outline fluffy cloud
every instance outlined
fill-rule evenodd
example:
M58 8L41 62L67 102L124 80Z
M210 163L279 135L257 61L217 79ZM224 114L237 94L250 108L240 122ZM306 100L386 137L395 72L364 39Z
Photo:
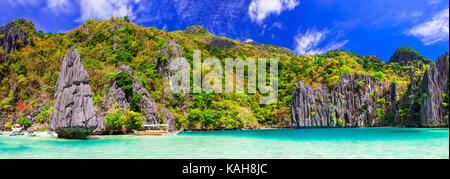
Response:
M422 43L426 45L430 45L443 41L448 41L449 37L449 9L447 8L443 10L442 10L436 14L430 19L427 21L417 25L413 27L406 32L407 34L415 36L420 39Z
M321 31L316 30L316 28L311 28L313 29L308 29L305 33L301 33L299 34L294 38L295 42L295 49L296 53L300 55L307 54L319 54L324 53L328 51L341 48L346 45L349 41L348 40L340 41L339 42L333 41L329 43L322 48L319 48L319 45L326 40L330 32L327 28Z
M71 2L68 0L47 0L47 4L46 11L47 9L49 10L56 14L64 13L68 13L70 12L72 8L71 7Z
M133 5L139 3L140 0L80 0L81 16L77 21L85 21L92 18L95 19L107 19L113 17L118 17L129 16L131 20L134 18Z
M299 1L297 0L254 0L250 3L248 11L251 20L258 23L262 23L269 15L274 14L278 15L282 12L286 10L291 10L295 8L295 7L299 5Z

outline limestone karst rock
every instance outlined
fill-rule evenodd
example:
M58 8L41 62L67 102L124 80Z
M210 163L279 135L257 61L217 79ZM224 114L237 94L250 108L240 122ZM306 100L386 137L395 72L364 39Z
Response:
M157 53L166 58L160 58L156 59L156 69L161 75L163 77L169 81L171 80L176 71L170 69L170 66L173 61L177 58L183 57L180 46L179 45L176 41L168 40L166 46L162 49L157 52ZM188 64L187 60L186 60L177 61L180 63L181 68L188 68L189 64Z
M0 50L3 51L0 55L1 60L6 60L7 54L11 52L11 51L18 50L23 47L32 44L32 39L31 41L30 35L35 33L35 31L36 31L34 26L31 22L24 19L17 19L3 26L0 26L0 47L4 49Z
M133 77L132 71L130 67L125 65L122 65L119 70L117 70L116 74L122 73L126 73L128 76L132 78L132 93L137 93L142 96L139 106L140 108L140 113L144 115L147 120L144 121L144 124L157 124L158 114L157 108L155 102L151 99L149 94L147 90L138 82L138 80ZM119 85L117 81L114 81L112 85L109 90L108 96L105 103L103 107L103 111L108 111L115 103L118 106L116 107L130 109L130 99L127 95ZM101 121L98 130L104 130L106 126Z
M176 129L176 119L171 112L167 109L163 107L161 108L160 109L162 116L161 115L162 121L168 125L167 130L170 131L175 131Z
M328 88L324 87L317 88L313 90L310 86L306 85L301 81L298 86L293 95L292 116L292 127L349 127L372 126L377 126L379 122L376 115L377 104L373 96L376 91L381 91L381 84L370 76L355 74L354 76L348 75L341 76L339 81L329 90Z
M449 122L448 117L449 113L448 102L445 97L449 92L449 57L447 52L446 54L438 58L435 66L432 65L423 76L415 74L412 68L409 73L410 79L410 83L408 88L404 94L400 94L395 83L387 85L375 80L369 76L356 74L352 76L348 75L341 76L339 81L330 89L323 87L314 89L300 81L297 88L293 93L292 116L292 127L359 127L390 126L431 127L449 127ZM395 121L384 121L389 113L393 115L392 118ZM378 103L378 99L383 99L385 110L382 105ZM377 110L384 110L380 111L381 116L378 116ZM402 109L403 117L398 113Z
M84 138L93 132L97 127L98 122L96 117L91 90L89 83L89 77L81 63L79 53L72 47L67 53L61 66L61 70L56 85L55 95L56 101L54 107L54 111L51 117L50 128L56 132L60 138Z
M444 96L445 92L448 96L449 90L449 54L447 53L437 59L436 66L431 67L430 69L425 72L421 85L421 90L423 98L423 105L420 112L421 116L421 125L425 127L448 127L449 125L448 114L449 116L449 108L443 104L444 100Z

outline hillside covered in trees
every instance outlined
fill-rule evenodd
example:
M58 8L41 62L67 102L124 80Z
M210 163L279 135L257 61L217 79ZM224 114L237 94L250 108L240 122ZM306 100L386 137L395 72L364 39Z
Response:
M322 88L332 89L345 75L355 76L366 75L381 90L379 95L374 94L370 96L377 103L376 112L380 122L373 126L418 126L413 120L419 120L421 106L425 94L414 88L419 86L426 71L435 65L432 60L426 59L410 47L402 47L397 50L389 62L384 62L375 56L363 56L350 52L335 50L319 55L297 55L287 48L250 42L244 42L217 36L200 26L191 26L184 30L171 32L139 26L131 22L126 18L113 18L109 20L89 20L80 26L66 33L53 34L36 31L32 23L23 19L15 20L0 28L0 94L0 129L7 129L16 123L27 124L37 130L48 130L55 103L55 90L61 65L68 50L75 47L80 56L81 62L88 74L96 113L105 120L119 119L120 115L136 117L132 119L141 119L139 109L133 110L133 100L141 100L138 95L130 94L130 110L125 112L120 109L105 109L111 86L118 84L122 88L134 78L148 93L150 99L154 100L158 113L157 123L165 123L164 118L169 114L173 115L178 129L197 130L255 128L270 127L291 127L293 96L300 81L313 89ZM166 89L168 61L174 58L182 56L186 58L188 63L193 67L193 52L196 48L202 51L202 59L217 57L224 63L225 58L279 58L278 99L276 103L268 105L259 104L259 98L262 94L236 93L210 94L206 93L194 94L174 94ZM131 67L132 73L131 79L123 73L116 73L123 65ZM396 100L382 93L390 90L396 91ZM444 101L442 105L448 107L448 86L447 91L442 94ZM359 126L340 124L333 127L355 127ZM357 81L361 88L367 87L364 81ZM317 114L309 112L310 117Z

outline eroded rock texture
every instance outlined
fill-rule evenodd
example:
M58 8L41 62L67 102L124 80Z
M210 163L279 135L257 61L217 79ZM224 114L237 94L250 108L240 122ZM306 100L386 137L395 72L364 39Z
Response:
M30 36L30 35L35 33L35 28L33 24L31 22L24 19L17 19L3 26L0 26L0 45L3 49L3 53L0 53L0 58L3 58L0 60L6 60L7 54L12 51L17 50L28 45L31 45L32 43Z
M449 54L447 53L437 59L436 66L431 67L430 69L425 72L421 85L421 90L423 94L424 98L423 105L421 111L421 125L427 127L438 127L449 126L448 116L449 112L449 107L444 105L444 94L449 94Z
M59 137L66 138L84 138L95 130L98 123L95 112L91 90L89 84L89 77L81 63L79 54L72 48L67 53L61 66L61 70L57 81L55 93L56 101L54 107L55 108L51 118L50 127L53 130L57 133Z
M132 69L128 66L122 65L120 69L115 73L118 74L124 71L128 76L132 78L132 87L133 85L132 93L137 93L143 96L142 97L140 103L140 113L144 115L147 120L143 124L157 124L158 112L154 101L150 97L148 92L133 76ZM105 104L102 110L107 111L115 104L117 104L117 107L129 109L130 107L130 99L121 88L115 80L110 88L108 96ZM104 123L102 121L98 129L101 130L105 129Z
M163 107L160 110L162 115L161 117L163 122L167 124L168 125L167 130L171 131L175 131L176 129L176 119L171 112L167 109Z
M437 59L436 65L427 70L423 76L415 73L412 66L409 73L410 79L410 83L406 92L400 94L396 83L387 84L381 83L369 76L361 75L356 74L352 76L348 75L341 76L339 81L330 89L323 87L313 89L302 82L298 83L298 87L293 94L292 117L292 127L363 127L386 126L430 127L448 127L449 123L448 119L449 111L448 104L449 82L448 78L449 74L449 58L448 53ZM421 63L416 63L416 68L423 70Z
M355 74L354 76L348 75L341 76L339 82L334 85L331 90L325 87L317 88L313 90L310 86L306 85L302 82L300 82L293 95L292 118L292 127L348 127L371 126L377 126L378 124L376 112L377 106L374 96L377 91L381 91L381 84L370 76Z
M169 40L167 43L166 47L156 53L160 54L162 57L166 57L164 58L160 58L156 59L156 68L157 70L161 75L163 77L170 81L172 77L175 73L176 72L175 70L171 70L170 67L171 64L176 58L183 57L180 46L179 45L176 41ZM189 64L186 60L182 60L180 65L186 68L187 68Z

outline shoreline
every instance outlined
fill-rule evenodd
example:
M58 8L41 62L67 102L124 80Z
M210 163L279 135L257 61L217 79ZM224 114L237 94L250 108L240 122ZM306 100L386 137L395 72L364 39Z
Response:
M279 130L294 129L298 130L307 129L378 129L389 128L393 129L397 128L410 129L450 129L449 127L405 127L391 126L388 126L384 127L354 127L334 128L317 127L301 128L291 128L293 127L287 128L266 128L246 129L227 129L219 130L221 129L215 130L184 130L180 132L183 133L188 133L205 132L209 132L230 131L244 131L265 130ZM88 137L104 137L123 136L136 136L138 135L130 134L120 134L116 135L91 135ZM11 131L0 131L0 136L13 132ZM51 136L30 136L33 137L53 137L57 138L59 137ZM25 135L16 135L19 136L27 136ZM48 133L46 132L41 132L44 133ZM47 132L51 132L53 131L49 131Z

